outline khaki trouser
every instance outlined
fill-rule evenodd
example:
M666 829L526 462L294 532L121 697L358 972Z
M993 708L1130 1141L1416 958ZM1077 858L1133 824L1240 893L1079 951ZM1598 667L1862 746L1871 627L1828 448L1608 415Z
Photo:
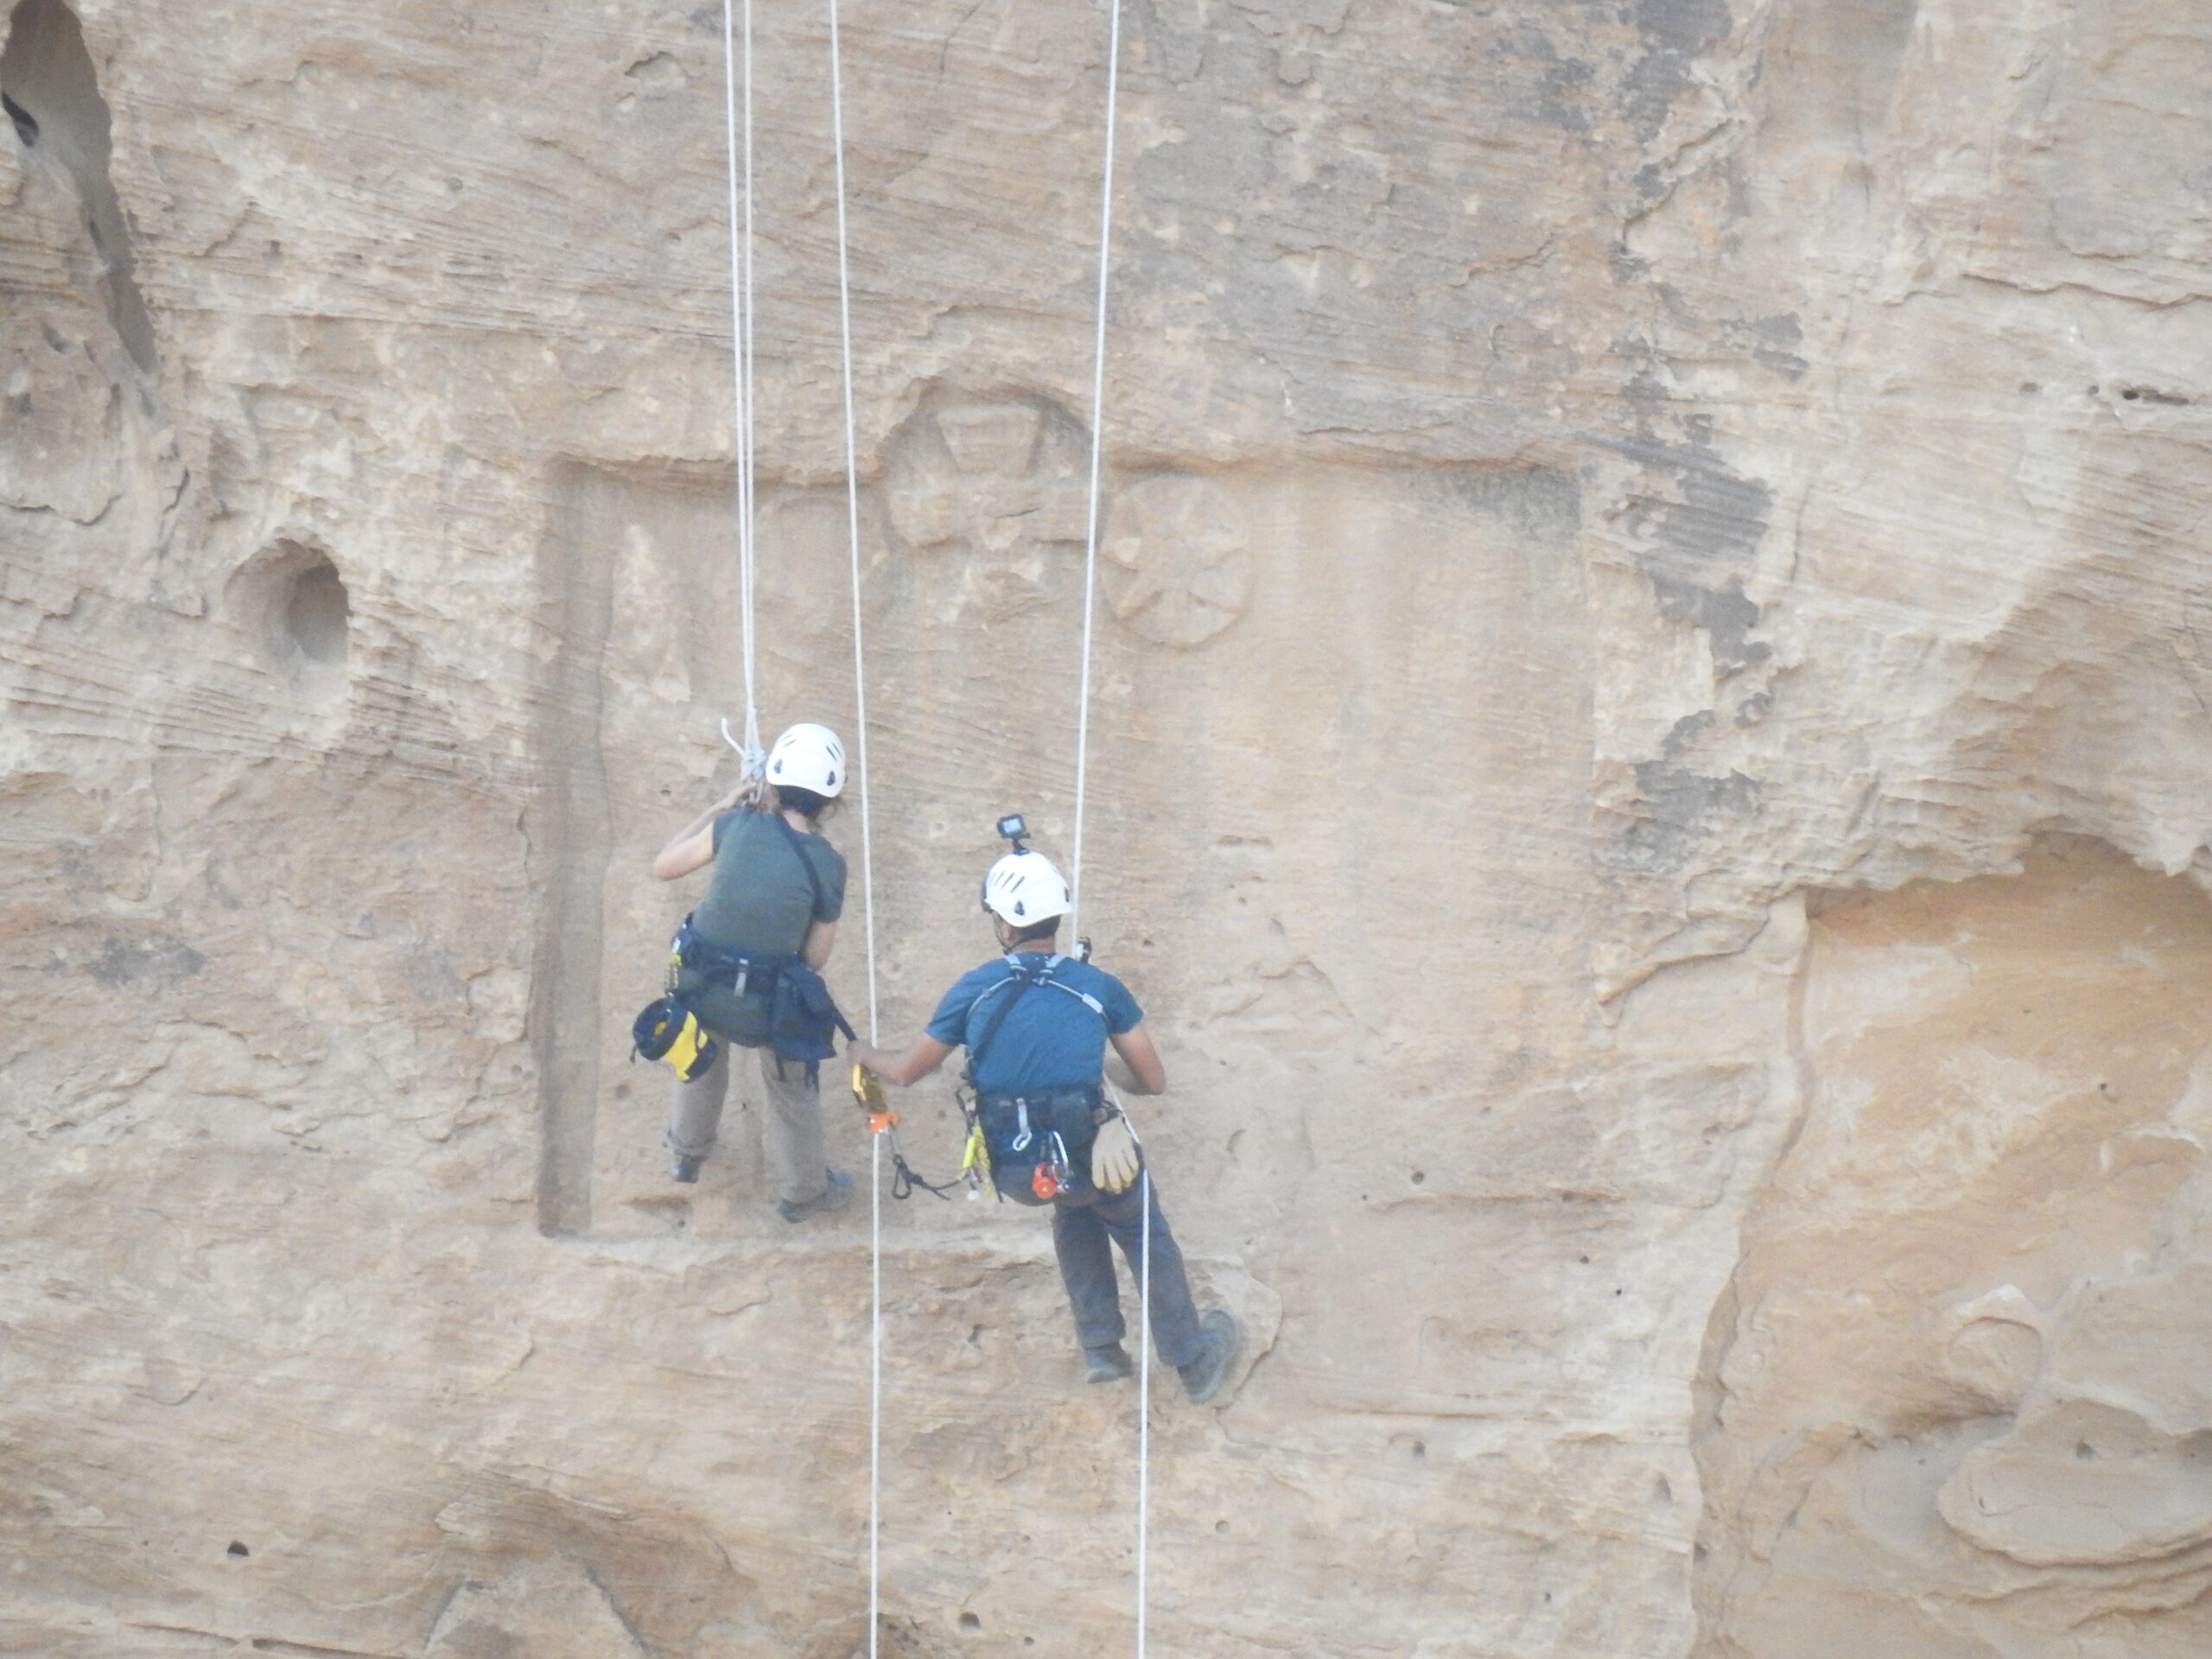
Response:
M809 1084L804 1063L780 1061L770 1048L758 1050L766 1102L764 1135L769 1172L783 1200L800 1204L822 1197L827 1185L818 1088ZM667 1143L677 1154L704 1159L714 1146L726 1098L733 1046L722 1043L710 1068L692 1082L675 1084Z

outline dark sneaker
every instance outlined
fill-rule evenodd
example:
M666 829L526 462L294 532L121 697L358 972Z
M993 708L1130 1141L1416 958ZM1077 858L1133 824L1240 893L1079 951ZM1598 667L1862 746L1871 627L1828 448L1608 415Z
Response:
M779 1214L788 1223L797 1223L818 1214L834 1213L845 1208L851 1199L852 1178L847 1173L832 1170L825 1172L828 1183L823 1192L814 1198L803 1201L779 1200L778 1206Z
M1105 1384L1125 1379L1134 1375L1135 1364L1119 1341L1084 1349L1085 1363L1085 1381L1087 1384Z
M1198 1357L1178 1368L1191 1401L1202 1405L1214 1402L1219 1393L1241 1351L1241 1330L1233 1315L1224 1309L1214 1309L1205 1315L1200 1324L1206 1345Z
M679 1154L673 1156L671 1178L675 1182L683 1184L696 1184L699 1180L702 1160L698 1157Z

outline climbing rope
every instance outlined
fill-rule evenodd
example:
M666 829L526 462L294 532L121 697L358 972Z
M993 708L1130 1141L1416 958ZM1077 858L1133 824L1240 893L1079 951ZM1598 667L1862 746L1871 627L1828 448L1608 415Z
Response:
M1094 370L1082 639L1068 922L1071 935L1078 937L1087 775L1088 727L1090 699L1100 512L1121 10L1120 0L1110 3L1094 351ZM1146 1659L1147 1628L1147 1595L1150 1306L1150 1216L1152 1202L1148 1165L1140 1175L1141 1220L1137 1492L1135 1649L1137 1659Z
M855 696L855 752L861 816L862 885L869 1042L878 1039L878 1000L873 899L872 850L855 405L842 88L841 44L837 0L828 0L842 372ZM871 1306L868 1529L868 1656L876 1659L880 1634L882 1296L881 1264L882 1149L887 1133L893 1133L887 1122L871 1134Z
M1147 1548L1149 1390L1150 1223L1152 1198L1147 1165L1140 1172L1140 1195L1143 1207L1141 1225L1138 1503L1136 1557L1136 1620L1135 1649L1139 1659L1146 1653L1147 1608Z
M879 1037L861 563L838 0L828 0L843 426L855 696L855 766L860 808L868 1039ZM756 755L760 747L755 709L753 608L751 0L745 0L744 143L741 163L731 0L725 0L726 97L730 135L734 321L736 335L740 521L741 623L747 698L747 747ZM1111 0L1071 863L1071 930L1080 893L1099 520L1121 0ZM891 1139L898 1160L893 1115L871 1120L871 1332L868 1478L868 1654L878 1659L880 1605L882 1247L883 1141ZM1148 1169L1141 1175L1137 1659L1145 1659L1147 1579L1151 1192ZM745 179L742 232L739 231L739 167Z
M1101 477L1118 67L1120 0L1113 0L1109 9L1109 33L1094 354L1094 373L1084 576L1084 618L1078 698L1074 815L1071 854L1069 929L1071 937L1078 936L1086 792L1088 723L1090 697L1096 560L1100 522Z
M764 765L757 702L754 586L753 299L752 273L753 186L753 180L752 27L751 0L743 0L742 120L740 114L738 33L731 0L723 0L727 167L730 244L734 454L741 643L746 708L742 743L731 735L726 721L722 734L742 757L744 776L756 775Z
M758 715L755 606L755 299L753 280L753 22L751 0L743 0L741 118L738 19L731 0L723 0L726 125L732 280L733 361L741 660L747 704L741 744L723 721L722 734L742 756L747 777L759 776L765 765ZM839 20L836 0L830 0L829 13L842 378L855 693L855 773L861 809L862 885L869 1040L879 1038L870 802L845 181ZM876 1659L879 1643L882 1305L881 1276L882 1139L882 1129L871 1136L871 1297L868 1653ZM910 1179L893 1133L893 1154L903 1182Z

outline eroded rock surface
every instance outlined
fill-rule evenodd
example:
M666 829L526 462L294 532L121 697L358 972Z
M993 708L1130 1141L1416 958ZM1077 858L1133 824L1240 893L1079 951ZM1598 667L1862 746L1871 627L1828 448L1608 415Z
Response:
M1251 1331L1250 1374L1218 1414L1157 1395L1152 1639L1178 1653L1569 1656L2199 1654L2212 1512L2197 1224L2212 782L2209 20L2155 0L1999 10L1944 0L1640 0L1636 5L1128 0L1083 927L1153 1013L1175 1084L1143 1124L1197 1275ZM651 851L728 779L716 720L740 709L719 10L19 0L0 57L0 1648L43 1654L848 1655L866 1645L867 1248L861 1217L792 1230L763 1202L753 1109L736 1106L700 1188L664 1180L661 1079L624 1057L683 895L649 880ZM861 0L843 16L879 993L900 1032L986 947L972 899L990 818L1020 806L1063 853L1071 829L1105 16L1094 4ZM882 1635L893 1653L1109 1651L1132 1635L1135 1414L1128 1390L1080 1389L1037 1218L919 1199L887 1217ZM854 694L823 13L760 3L760 586L766 719L851 721ZM909 1099L909 1147L933 1172L957 1155L939 1087ZM848 1007L868 1005L857 911L832 972Z
M2033 859L2027 874L1842 899L1814 919L1798 1012L1803 1125L1746 1224L1745 1255L1714 1321L1708 1360L1712 1398L1698 1442L1712 1511L1702 1596L1715 1654L1866 1653L1868 1628L1887 1633L1879 1649L1944 1656L2044 1650L2055 1631L2095 1656L2197 1653L2212 1637L2196 1603L2212 1572L2212 1401L2201 1357L2208 1255L2203 1122L2212 1077L2212 906L2178 881L2148 874L2094 843L2068 842Z

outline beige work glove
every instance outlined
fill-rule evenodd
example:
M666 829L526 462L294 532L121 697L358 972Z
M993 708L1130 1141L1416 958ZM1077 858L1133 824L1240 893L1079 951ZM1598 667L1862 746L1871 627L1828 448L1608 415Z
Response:
M1117 1114L1100 1127L1096 1137L1091 1164L1091 1179L1096 1189L1108 1194L1118 1194L1128 1189L1136 1180L1141 1166L1138 1144L1127 1118Z

